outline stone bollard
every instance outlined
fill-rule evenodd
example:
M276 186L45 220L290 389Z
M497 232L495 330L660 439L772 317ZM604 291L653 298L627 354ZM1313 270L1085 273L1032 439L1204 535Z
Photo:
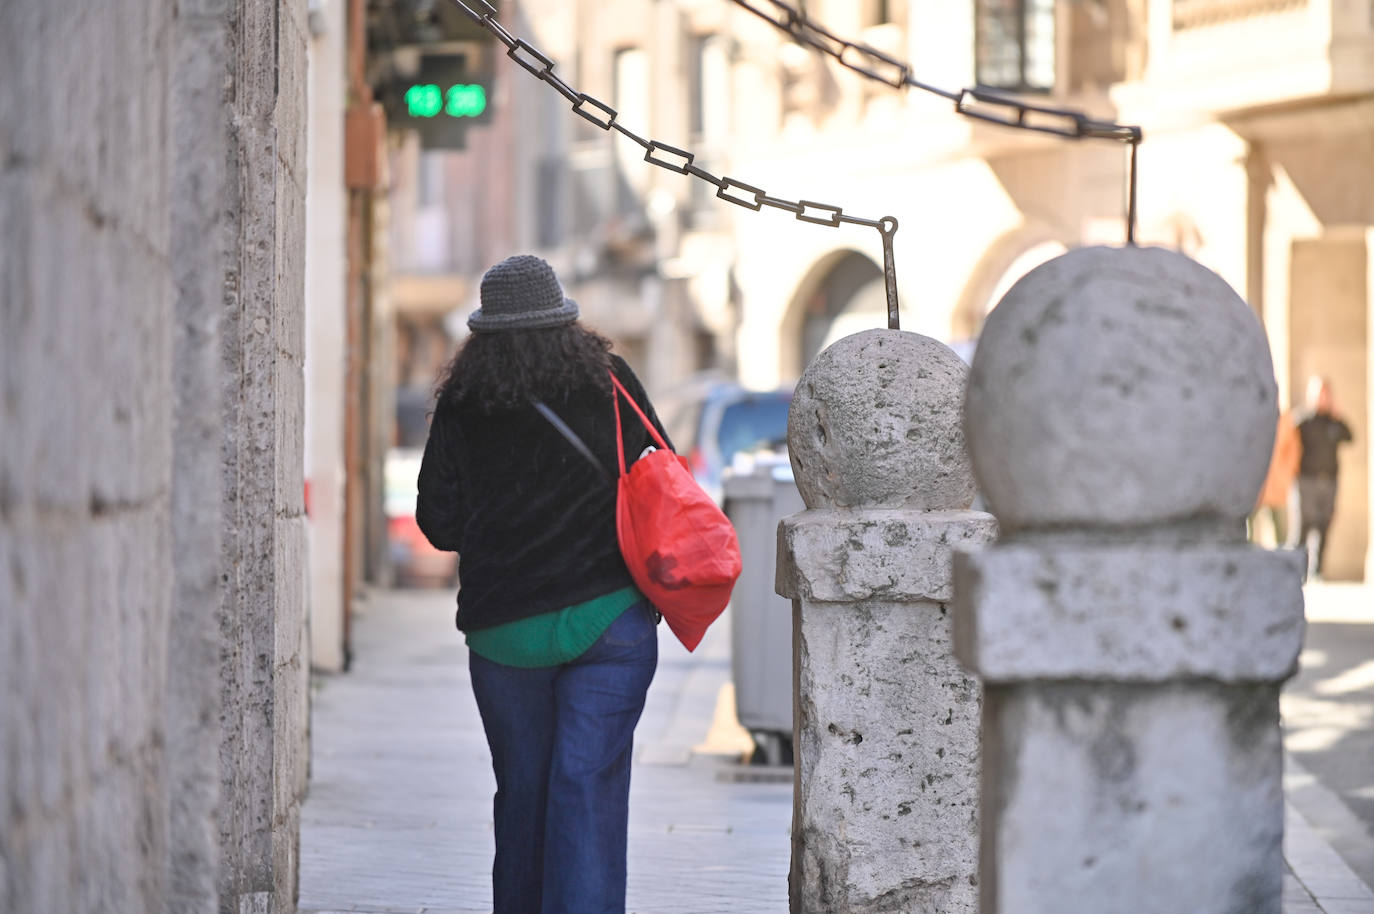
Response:
M1280 914L1283 808L1278 688L1293 673L1303 634L1302 555L1247 546L1244 525L1266 472L1276 417L1276 387L1266 338L1253 312L1217 275L1166 249L1087 249L1073 251L1036 269L1014 286L988 319L971 369L966 405L967 441L979 483L1002 531L997 546L956 558L955 642L959 658L984 681L981 877L983 914Z
M918 334L874 329L848 337L822 352L799 382L789 415L789 449L797 485L809 510L785 519L779 527L777 590L793 601L796 782L790 891L792 914L886 913L959 914L976 911L980 688L953 658L949 610L953 550L990 542L997 530L992 516L968 510L975 490L962 432L961 402L968 369L948 347Z

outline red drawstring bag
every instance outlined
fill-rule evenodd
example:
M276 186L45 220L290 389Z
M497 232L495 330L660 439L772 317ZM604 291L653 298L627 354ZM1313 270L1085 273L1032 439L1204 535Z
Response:
M612 375L618 446L617 535L622 556L637 586L654 605L689 652L697 647L711 623L724 611L742 566L737 536L732 524L694 479L685 460L668 448L667 444L617 378ZM619 396L624 396L659 447L641 457L626 471Z

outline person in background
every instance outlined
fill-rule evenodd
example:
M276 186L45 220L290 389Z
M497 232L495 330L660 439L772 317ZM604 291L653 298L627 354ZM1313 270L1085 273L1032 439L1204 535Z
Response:
M1307 395L1308 409L1297 425L1302 450L1298 478L1300 529L1296 544L1308 550L1309 556L1308 577L1321 577L1323 570L1328 531L1334 515L1338 477L1338 449L1341 444L1354 440L1349 427L1336 414L1330 384L1325 378L1314 376L1309 381ZM1312 544L1309 539L1315 534L1316 543Z
M1279 416L1269 470L1251 517L1251 538L1257 541L1259 537L1258 520L1262 517L1267 518L1273 530L1273 544L1278 547L1287 546L1290 528L1289 507L1302 453L1301 442L1291 411L1286 411Z
M537 257L520 254L493 266L481 280L479 309L467 320L473 333L454 357L442 380L418 479L417 522L434 547L459 553L458 628L466 634L471 680L495 770L493 895L495 914L621 914L625 911L628 809L632 740L657 663L656 612L635 586L620 554L616 531L616 448L630 465L652 441L642 423L630 422L618 441L611 371L662 434L662 428L639 381L607 340L577 323L578 306L566 297L551 266ZM536 408L536 401L547 405L586 442L605 472L580 455Z

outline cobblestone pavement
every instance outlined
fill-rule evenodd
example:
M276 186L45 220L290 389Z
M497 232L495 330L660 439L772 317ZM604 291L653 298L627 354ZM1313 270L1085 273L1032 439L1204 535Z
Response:
M303 913L366 912L373 914L485 914L490 911L491 798L495 782L467 676L465 648L452 626L452 594L440 591L376 592L354 629L355 662L349 674L316 678L313 692L311 787L303 812L300 909ZM636 914L786 914L792 786L777 781L776 772L741 768L716 751L729 743L728 714L718 714L729 687L729 628L718 623L695 654L688 654L660 627L661 662L639 730L632 782L628 906ZM1285 914L1374 914L1374 896L1330 845L1324 818L1313 824L1290 804L1286 839ZM1290 762L1288 793L1317 787L1302 766ZM1306 813L1323 809L1303 795Z

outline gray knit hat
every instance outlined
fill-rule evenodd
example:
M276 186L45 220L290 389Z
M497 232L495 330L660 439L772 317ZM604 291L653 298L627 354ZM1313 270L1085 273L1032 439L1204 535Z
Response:
M491 332L514 329L547 328L571 323L578 318L579 310L576 302L566 297L552 267L541 258L530 255L514 255L491 267L483 277L480 288L480 307L469 316L467 323L472 332Z

